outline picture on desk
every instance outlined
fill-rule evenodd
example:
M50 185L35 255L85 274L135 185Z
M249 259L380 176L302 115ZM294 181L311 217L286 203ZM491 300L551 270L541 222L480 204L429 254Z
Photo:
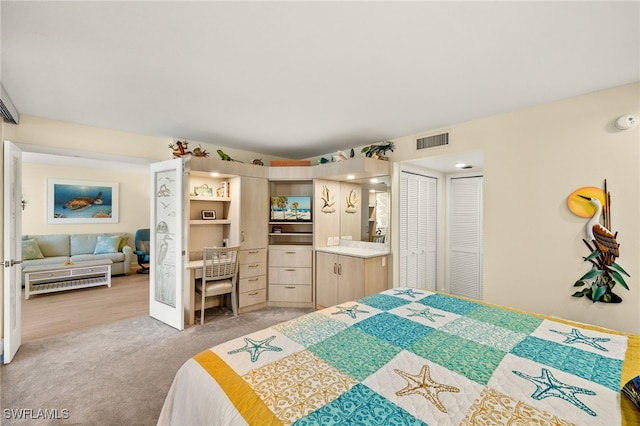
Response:
M271 221L293 222L304 221L311 221L311 197L307 196L271 196Z

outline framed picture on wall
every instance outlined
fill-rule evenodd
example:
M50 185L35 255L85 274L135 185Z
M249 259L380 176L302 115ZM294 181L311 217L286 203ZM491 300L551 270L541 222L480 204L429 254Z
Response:
M118 223L118 183L112 183L92 181L59 179L50 178L47 182L47 224L87 223Z

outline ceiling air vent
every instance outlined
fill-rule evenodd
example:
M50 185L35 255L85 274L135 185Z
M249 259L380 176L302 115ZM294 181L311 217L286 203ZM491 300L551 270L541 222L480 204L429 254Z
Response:
M447 133L440 134L421 138L416 140L416 146L417 150L427 149L439 146L448 145L449 143L449 134Z
M0 112L5 122L14 124L18 124L19 120L19 114L17 110L14 106L5 90L3 86L0 85Z

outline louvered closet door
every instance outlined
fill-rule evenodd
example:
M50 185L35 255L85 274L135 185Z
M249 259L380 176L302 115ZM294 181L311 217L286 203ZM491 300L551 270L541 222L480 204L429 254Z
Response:
M450 292L453 294L482 300L482 184L482 177L468 177L466 178L454 178L450 180L449 239L449 267L448 272Z
M405 172L401 172L400 185L400 285L410 287L434 290L436 287L436 272L437 200L436 195L437 179Z
M418 234L418 288L429 290L436 290L437 265L436 262L437 258L436 254L437 246L437 179L429 177L419 176L419 197L418 201L419 209Z

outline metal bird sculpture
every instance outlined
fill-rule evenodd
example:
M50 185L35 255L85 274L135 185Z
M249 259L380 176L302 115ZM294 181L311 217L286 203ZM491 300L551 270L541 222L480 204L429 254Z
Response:
M619 243L616 242L617 233L613 234L610 230L600 224L600 219L603 209L602 205L599 199L597 198L588 197L578 194L578 196L589 201L596 208L596 212L588 222L586 226L587 240L592 241L601 252L608 253L615 258L619 257Z

